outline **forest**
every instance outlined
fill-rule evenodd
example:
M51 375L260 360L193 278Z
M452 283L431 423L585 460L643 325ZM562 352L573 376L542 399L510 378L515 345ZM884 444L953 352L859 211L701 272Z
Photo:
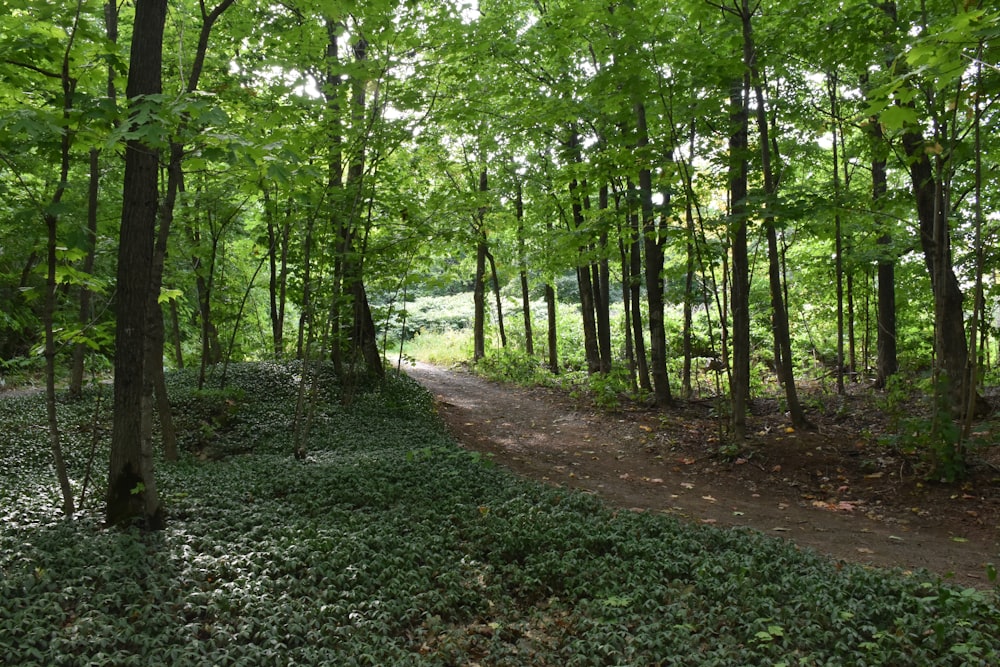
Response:
M202 512L189 498L206 480L176 482L193 462L246 453L246 446L205 444L228 430L252 393L253 367L290 403L274 410L287 429L276 434L261 411L252 438L270 437L263 453L307 462L326 451L339 410L362 409L381 386L389 410L426 410L394 370L437 349L499 378L540 383L567 377L601 404L627 400L667 414L680 401L707 401L717 422L719 455L734 453L751 434L750 407L760 397L774 398L790 429L811 430L810 403L867 391L904 406L893 441L923 462L928 478L961 484L973 450L991 445L991 396L1000 372L1000 200L1000 11L984 0L846 0L821 8L791 0L276 0L0 0L0 381L8 390L43 385L31 425L6 411L5 477L14 480L21 465L45 465L45 482L10 483L6 502L15 507L42 487L63 516L162 534L180 516ZM776 648L790 624L763 622L745 645ZM444 458L451 476L470 462L434 444L425 458ZM532 605L555 594L540 574L525 585ZM600 614L622 611L637 597L607 593ZM443 663L476 653L465 647L432 646ZM982 658L997 650L968 637L954 642ZM24 430L44 435L44 449L17 443ZM862 630L868 644L882 648L890 636ZM409 458L426 465L419 442L408 444ZM794 664L820 664L805 648Z

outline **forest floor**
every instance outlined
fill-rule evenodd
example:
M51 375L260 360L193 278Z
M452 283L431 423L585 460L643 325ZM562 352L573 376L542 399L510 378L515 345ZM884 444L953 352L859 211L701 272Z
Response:
M612 412L595 408L589 401L549 388L526 388L494 383L460 370L450 370L419 363L406 371L435 395L440 415L459 443L524 476L597 494L625 510L661 512L694 522L722 527L746 526L845 561L905 570L924 569L964 586L991 588L986 565L1000 565L1000 446L978 451L967 480L958 486L927 481L917 462L873 440L887 425L868 394L851 395L817 394L816 400L834 404L833 409L809 412L815 431L793 431L775 401L755 401L748 421L751 437L740 451L726 458L720 454L718 419L712 416L710 402L680 402L668 411L633 405Z

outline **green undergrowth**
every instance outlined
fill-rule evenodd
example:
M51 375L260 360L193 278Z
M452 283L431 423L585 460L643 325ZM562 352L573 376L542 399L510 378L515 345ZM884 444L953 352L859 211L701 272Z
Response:
M160 491L169 513L167 530L154 534L102 529L95 494L73 523L57 518L58 494L50 468L41 395L0 400L5 436L0 446L0 662L5 665L694 665L988 665L1000 662L1000 608L994 593L957 588L927 576L841 565L755 532L687 525L665 515L616 511L592 496L524 481L455 446L434 415L430 397L406 377L390 377L383 386L357 386L348 402L333 375L324 370L306 460L292 456L297 366L262 364L230 368L231 387L199 393L186 373L171 376L171 389L186 429L210 420L221 401L226 423L212 430L220 458L198 457L192 436L179 463L157 465ZM94 394L84 401L60 405L70 468L78 494L92 442ZM102 437L96 470L105 475L106 437Z

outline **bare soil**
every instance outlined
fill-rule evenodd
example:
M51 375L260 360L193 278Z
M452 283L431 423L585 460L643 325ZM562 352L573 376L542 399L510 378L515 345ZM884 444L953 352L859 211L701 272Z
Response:
M738 452L720 453L719 424L707 402L680 402L668 411L633 405L614 411L598 410L589 400L546 388L526 388L493 383L463 371L418 364L406 371L436 396L439 414L462 446L489 456L497 463L527 477L600 495L613 505L630 510L661 512L694 522L722 527L746 526L848 562L910 571L922 568L965 587L993 588L986 571L989 564L1000 566L1000 497L1000 466L979 454L967 480L961 486L929 482L919 463L874 441L886 424L868 395L819 397L838 409L810 411L809 417L817 429L799 433L790 428L776 401L755 401L750 420L752 436Z

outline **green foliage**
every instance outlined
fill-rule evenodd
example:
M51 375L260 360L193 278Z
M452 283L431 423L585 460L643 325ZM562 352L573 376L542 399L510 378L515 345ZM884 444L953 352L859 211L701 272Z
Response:
M195 414L236 394L241 399L238 422L226 436L244 439L245 453L209 462L185 454L177 465L159 467L161 493L169 512L169 527L160 534L105 530L89 509L71 523L57 517L58 491L49 471L44 433L31 427L45 416L40 395L0 400L0 418L12 427L0 445L0 659L5 664L140 664L168 660L172 665L285 663L410 665L483 664L497 665L748 664L994 664L1000 657L1000 609L995 594L953 587L925 576L844 566L756 532L692 526L656 513L615 512L594 497L521 480L454 446L434 414L432 398L405 376L389 375L384 384L364 386L348 408L331 392L320 402L307 461L292 458L286 437L300 370L296 364L244 364L231 367L232 387L224 392L195 392L192 374L172 374L171 388ZM89 401L61 406L73 483L80 483ZM324 368L323 382L335 381Z
M934 388L931 381L924 382L922 387L914 387L899 375L888 378L884 397L882 401L884 411L889 417L892 434L884 437L881 442L906 455L919 457L926 466L924 474L930 479L951 483L963 478L966 471L967 444L962 441L961 430L945 401L941 398L942 388Z
M493 380L530 386L537 385L544 385L549 382L550 374L542 360L512 348L503 348L490 351L474 367L475 372Z

